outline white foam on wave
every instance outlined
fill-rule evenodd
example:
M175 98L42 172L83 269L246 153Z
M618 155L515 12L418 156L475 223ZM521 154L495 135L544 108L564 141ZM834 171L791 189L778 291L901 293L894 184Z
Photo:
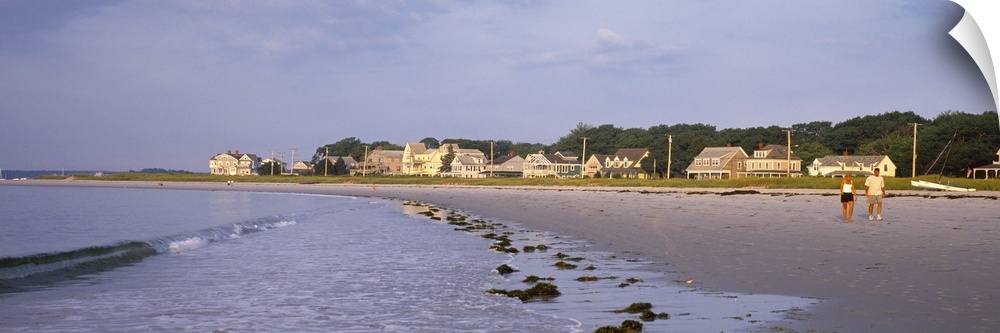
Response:
M170 252L176 253L184 251L204 247L210 242L200 237L193 237L185 240L172 242L170 243L168 248Z

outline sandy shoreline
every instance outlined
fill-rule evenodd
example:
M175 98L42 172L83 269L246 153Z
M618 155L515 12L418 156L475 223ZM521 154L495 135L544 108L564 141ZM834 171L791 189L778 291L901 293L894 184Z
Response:
M466 211L488 218L514 221L530 228L568 234L590 241L600 250L637 253L658 263L656 269L693 279L700 289L810 297L824 299L803 318L789 318L778 325L801 331L840 332L878 331L883 332L1000 332L1000 287L994 281L1000 274L1000 192L974 192L969 196L954 200L955 193L889 190L882 223L867 222L867 205L857 205L854 223L842 223L836 190L758 190L762 194L720 195L733 189L576 188L512 188L449 186L405 186L379 185L374 193L369 185L281 184L168 183L81 181L0 181L0 185L80 186L315 193L417 200Z

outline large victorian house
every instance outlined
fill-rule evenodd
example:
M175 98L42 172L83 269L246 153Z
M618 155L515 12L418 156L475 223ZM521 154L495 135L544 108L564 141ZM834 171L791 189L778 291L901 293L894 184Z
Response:
M476 149L462 149L456 144L444 144L436 149L428 149L423 143L417 142L410 142L405 146L402 157L402 168L403 174L409 175L428 176L435 176L440 174L443 163L441 158L450 153L454 153L456 159L461 156L470 156L481 161L486 159L485 154Z
M746 161L749 156L746 153L741 147L706 147L695 158L686 170L687 178L704 179L727 179L738 178L746 169Z
M218 154L212 157L209 162L210 172L213 175L242 176L253 175L257 175L257 169L261 164L261 160L256 154L240 154L239 149L234 152L228 151L225 153Z
M384 150L379 148L369 154L364 163L359 163L357 169L364 174L370 175L374 174L383 175L398 175L403 174L403 157L406 151L398 150Z

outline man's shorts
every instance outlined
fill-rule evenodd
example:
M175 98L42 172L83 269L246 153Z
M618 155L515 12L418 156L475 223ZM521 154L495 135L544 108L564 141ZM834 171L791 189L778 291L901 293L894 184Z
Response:
M869 205L872 205L878 203L882 203L882 195L867 195L867 201Z

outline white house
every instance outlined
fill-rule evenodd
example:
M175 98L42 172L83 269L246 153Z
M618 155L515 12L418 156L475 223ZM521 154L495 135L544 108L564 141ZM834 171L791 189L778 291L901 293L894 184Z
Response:
M842 177L846 174L859 175L872 175L875 168L880 168L880 175L887 177L896 177L896 166L887 155L829 155L824 157L815 159L808 167L808 171L811 176L834 177Z

